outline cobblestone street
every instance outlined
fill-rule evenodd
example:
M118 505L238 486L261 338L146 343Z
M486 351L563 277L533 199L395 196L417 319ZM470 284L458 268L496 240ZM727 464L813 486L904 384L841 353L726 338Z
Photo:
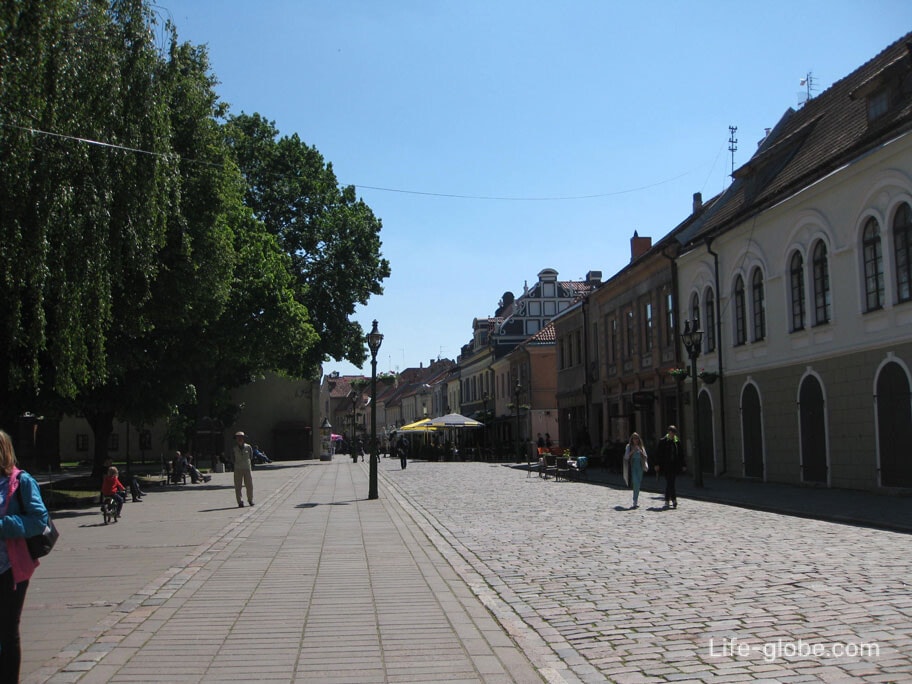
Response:
M647 491L641 494L640 509L630 510L631 492L596 484L547 480L501 464L413 462L402 472L385 460L381 466L385 478L403 505L416 511L424 531L453 548L448 558L503 622L517 616L540 635L582 681L651 682L674 681L912 681L912 559L908 535L745 509L704 501L680 499L678 510L662 510L663 496Z

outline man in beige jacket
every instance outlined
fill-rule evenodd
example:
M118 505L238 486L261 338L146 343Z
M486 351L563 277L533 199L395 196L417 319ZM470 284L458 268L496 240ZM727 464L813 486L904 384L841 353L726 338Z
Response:
M254 506L252 475L252 447L245 442L245 432L240 431L235 434L236 443L233 448L233 471L236 496L238 507L244 507L242 496L242 485L246 487L248 505Z

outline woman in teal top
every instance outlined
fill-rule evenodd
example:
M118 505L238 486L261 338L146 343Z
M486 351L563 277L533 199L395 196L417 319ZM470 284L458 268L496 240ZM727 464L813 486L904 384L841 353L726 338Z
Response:
M633 490L633 508L638 508L638 499L644 473L648 470L647 454L639 433L633 432L625 449L624 460L624 478L626 486L632 486Z

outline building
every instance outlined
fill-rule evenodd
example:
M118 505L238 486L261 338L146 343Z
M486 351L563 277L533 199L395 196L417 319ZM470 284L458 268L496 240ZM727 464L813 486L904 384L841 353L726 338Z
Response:
M912 33L907 35L797 110L788 110L745 165L735 171L731 186L677 237L681 245L677 276L683 317L703 332L697 363L712 373L698 383L697 422L693 420L694 405L686 407L686 421L697 426L693 445L705 472L770 481L865 489L912 488L912 410L909 403L912 384L912 47Z

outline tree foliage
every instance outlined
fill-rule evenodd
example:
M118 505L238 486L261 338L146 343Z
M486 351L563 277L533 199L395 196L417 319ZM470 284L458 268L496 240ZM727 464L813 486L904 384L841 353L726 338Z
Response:
M360 366L365 359L364 332L351 318L357 304L365 305L370 296L382 293L381 282L390 275L389 262L381 256L381 222L364 202L356 198L353 186L340 187L332 168L315 148L306 144L295 134L280 137L275 125L258 114L230 117L228 124L228 138L247 185L245 202L278 240L291 259L297 300L306 306L321 341L308 358L313 368L329 358L346 359Z
M231 118L216 95L206 49L178 41L174 25L159 26L147 0L21 0L0 5L0 365L0 424L27 410L79 412L87 417L95 435L96 467L100 467L115 417L143 425L181 409L197 418L230 416L226 392L267 371L311 378L327 356L363 361L363 332L349 320L355 305L378 293L390 266L380 257L379 222L351 188L339 188L329 163L295 136L278 139L274 127L257 116Z

